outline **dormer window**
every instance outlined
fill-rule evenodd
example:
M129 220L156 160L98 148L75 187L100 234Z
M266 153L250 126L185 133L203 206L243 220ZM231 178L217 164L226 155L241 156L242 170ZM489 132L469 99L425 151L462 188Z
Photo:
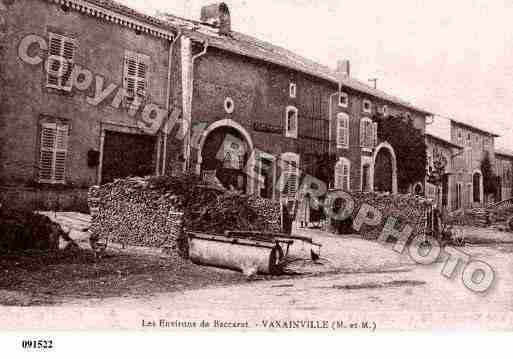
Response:
M363 112L366 113L371 113L372 111L372 105L371 101L366 99L367 100L363 100Z
M339 106L344 107L348 107L349 101L349 97L346 93L342 92L339 95Z
M297 88L296 83L292 82L289 85L289 94L290 98L296 98Z
M297 138L298 130L298 109L292 106L288 106L286 110L285 127L285 136L288 137L293 138Z

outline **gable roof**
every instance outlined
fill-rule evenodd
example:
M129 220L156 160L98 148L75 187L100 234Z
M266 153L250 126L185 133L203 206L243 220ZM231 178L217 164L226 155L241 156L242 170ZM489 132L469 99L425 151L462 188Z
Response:
M513 159L513 151L505 149L495 149L495 155L498 156L507 157L511 159Z
M428 138L432 139L433 141L442 143L450 147L453 147L459 149L463 149L463 146L461 146L448 140L442 138L438 136L426 132L425 136Z
M162 14L158 17L149 16L112 0L85 0L85 1L100 7L113 11L167 31L175 32L179 31L197 41L208 41L208 45L230 52L282 66L294 70L328 81L338 86L338 75L333 69L308 59L284 48L232 30L230 36L219 35L217 29L210 25L169 14ZM374 88L354 78L347 77L342 80L342 86L346 87L370 96L394 103L426 115L432 115L432 113L409 102Z
M467 123L458 120L450 119L451 122L467 128L473 131L488 135L494 137L500 137L500 135L494 133L477 127Z

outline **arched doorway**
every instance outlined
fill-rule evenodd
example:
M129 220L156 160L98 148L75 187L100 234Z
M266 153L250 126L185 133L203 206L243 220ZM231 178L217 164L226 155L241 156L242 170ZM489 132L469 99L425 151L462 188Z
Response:
M245 192L249 192L251 187L245 172L246 163L250 157L253 146L250 136L244 128L232 120L221 120L211 124L204 132L199 143L197 158L196 172L204 178L211 178L216 177L225 188Z
M481 203L483 198L482 175L480 171L476 170L472 175L472 199L473 203Z
M388 142L384 142L376 147L373 157L373 187L374 191L383 192L397 193L397 165L395 153L392 146Z

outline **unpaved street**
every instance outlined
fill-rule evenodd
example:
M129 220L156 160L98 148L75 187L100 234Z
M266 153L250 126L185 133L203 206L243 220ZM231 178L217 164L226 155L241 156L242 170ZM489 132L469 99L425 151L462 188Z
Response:
M496 275L495 287L485 294L476 294L465 288L461 280L461 269L451 280L440 274L443 263L425 266L414 264L406 257L394 264L382 259L396 254L373 242L358 260L362 261L362 270L353 270L335 274L326 274L317 276L266 281L260 280L220 287L214 287L141 297L112 298L101 300L78 300L60 306L23 308L3 307L0 316L3 327L12 328L135 328L142 328L142 320L157 322L162 319L168 322L205 320L213 322L220 319L248 323L249 328L262 328L262 320L296 320L303 319L341 321L345 323L365 321L375 322L378 328L444 327L455 328L512 328L511 314L513 310L513 262L511 258L513 247L509 245L491 247L475 246L465 247L464 251L476 259L486 261L494 268ZM356 239L347 238L354 244L347 247L369 245ZM363 271L363 263L366 259L369 265ZM384 257L373 259L373 255Z

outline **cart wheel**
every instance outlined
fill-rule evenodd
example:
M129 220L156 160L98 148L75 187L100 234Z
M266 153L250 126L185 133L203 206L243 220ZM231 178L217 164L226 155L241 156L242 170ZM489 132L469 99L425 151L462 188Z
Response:
M271 251L270 257L269 268L271 274L279 274L280 270L278 264L280 263L284 256L283 250L279 244L277 244Z

